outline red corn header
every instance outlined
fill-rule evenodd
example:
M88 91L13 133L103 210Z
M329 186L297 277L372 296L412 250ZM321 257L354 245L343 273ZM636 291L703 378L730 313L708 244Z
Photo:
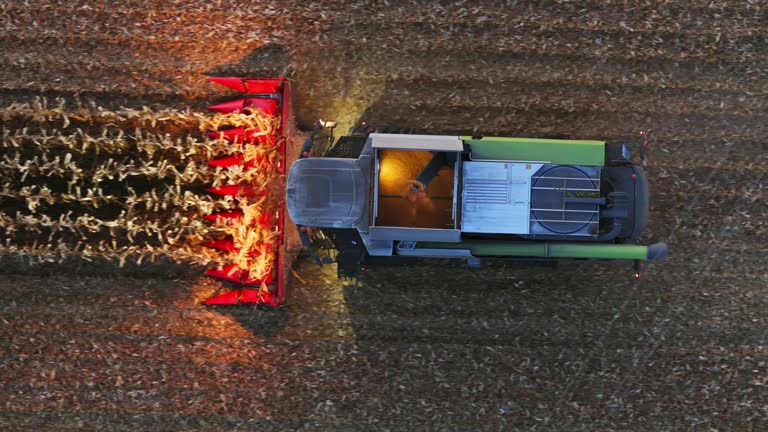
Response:
M283 186L241 182L208 188L208 192L218 195L234 197L240 208L206 215L206 219L216 224L230 228L236 233L247 233L210 240L205 245L237 258L235 263L208 269L206 275L238 284L238 288L204 301L209 305L261 304L276 306L285 301L287 276L285 270L286 249L283 228L285 214ZM286 162L286 145L291 129L292 110L291 103L291 82L284 78L268 79L253 79L234 77L210 77L211 81L228 87L244 94L240 99L209 106L210 110L226 114L252 114L272 119L277 118L276 127L266 131L251 127L236 127L210 132L209 137L228 141L232 148L232 155L210 161L208 165L225 169L239 167L245 170L269 171L277 174L282 185ZM249 146L276 147L276 151L256 153Z

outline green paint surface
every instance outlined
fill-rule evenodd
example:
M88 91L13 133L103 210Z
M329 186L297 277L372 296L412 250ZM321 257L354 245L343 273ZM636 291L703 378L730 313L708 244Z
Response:
M462 141L471 147L471 159L476 160L498 160L544 162L563 165L580 165L603 166L605 155L605 141L544 139L524 138L485 137L481 139L473 139L468 136L461 136Z
M529 257L557 258L619 259L647 260L647 247L642 245L617 244L578 243L543 242L500 241L474 240L456 243L418 242L417 247L422 248L447 249L465 249L470 251L474 256Z

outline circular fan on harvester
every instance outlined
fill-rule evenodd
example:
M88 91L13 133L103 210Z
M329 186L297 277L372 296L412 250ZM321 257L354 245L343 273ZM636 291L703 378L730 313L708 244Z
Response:
M582 170L573 166L555 166L536 176L532 186L531 204L533 220L553 234L570 234L587 229L596 222L598 204L574 202L568 198L593 198L599 196L599 182L591 178Z

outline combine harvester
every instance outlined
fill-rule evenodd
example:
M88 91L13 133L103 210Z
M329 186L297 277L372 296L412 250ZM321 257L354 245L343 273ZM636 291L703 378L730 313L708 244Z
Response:
M602 141L379 133L359 126L324 149L315 148L315 137L325 124L320 124L296 154L286 154L285 137L291 130L290 82L283 80L246 80L238 78L215 78L211 79L246 94L242 100L210 107L221 112L255 108L269 115L281 115L281 127L272 141L280 145L278 171L282 175L286 166L290 166L274 224L280 233L270 280L253 279L246 268L211 269L207 274L257 288L242 288L208 300L207 304L263 303L277 306L285 300L289 254L283 229L286 209L302 241L318 262L336 262L338 277L356 277L366 263L430 257L463 259L470 265L478 265L484 257L539 261L627 259L635 263L635 277L639 277L643 261L666 257L667 247L663 242L647 246L633 244L640 238L648 218L649 197L648 180L641 167L632 164L627 146ZM335 250L330 259L320 259L314 250L319 246Z

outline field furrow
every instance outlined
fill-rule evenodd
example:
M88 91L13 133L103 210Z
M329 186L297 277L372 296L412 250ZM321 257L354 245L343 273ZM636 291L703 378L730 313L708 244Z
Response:
M0 431L286 430L325 431L380 430L454 430L641 431L768 430L767 318L768 170L768 11L764 2L720 0L641 2L610 0L519 2L269 0L257 2L191 0L169 4L150 0L58 2L0 2L0 394ZM400 266L369 265L358 280L338 281L334 265L320 267L304 256L292 267L290 304L277 308L203 308L201 301L238 286L201 276L203 262L225 259L200 243L229 231L202 221L204 213L231 208L233 199L209 196L203 184L260 181L204 167L207 160L234 151L230 145L205 140L205 132L223 126L205 111L207 104L236 98L235 93L206 81L208 75L293 77L293 104L298 125L307 130L318 118L338 120L337 136L357 122L427 133L496 136L552 136L628 143L637 155L643 130L651 140L644 168L651 184L650 217L641 244L667 241L671 255L648 264L638 280L631 262L562 262L555 267L486 259L477 269L459 261L435 260Z

